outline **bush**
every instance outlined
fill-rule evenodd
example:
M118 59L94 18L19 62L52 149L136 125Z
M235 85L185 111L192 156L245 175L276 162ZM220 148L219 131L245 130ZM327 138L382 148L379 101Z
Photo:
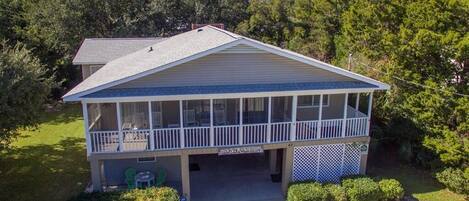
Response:
M314 182L310 183L299 183L293 184L289 187L287 197L287 201L327 201L329 197L329 193L328 192L321 184Z
M73 198L68 201L179 201L179 196L176 190L168 187L154 188L153 186L152 188L142 189L136 189L128 191L116 192L101 192L87 193L83 193L74 198Z
M454 192L466 195L469 195L469 179L466 175L461 169L452 168L448 168L436 174L436 176L437 180L444 185L450 190Z
M342 185L345 189L349 201L362 201L377 200L381 200L383 196L378 184L370 178L358 178L354 179L346 179L342 180Z
M386 200L390 201L393 200L400 200L404 195L404 190L399 181L398 181L394 179L384 179L380 181L379 182L378 184L383 194L383 199Z
M328 184L323 187L328 191L329 195L329 200L332 201L347 201L347 196L344 188L339 185L335 184Z

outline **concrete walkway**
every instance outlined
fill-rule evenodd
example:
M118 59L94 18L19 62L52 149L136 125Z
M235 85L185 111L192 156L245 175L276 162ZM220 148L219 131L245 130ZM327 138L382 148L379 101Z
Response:
M192 201L280 201L284 200L281 189L281 183L274 183L271 181L268 161L263 154L250 154L248 155L218 156L216 155L203 155L191 156L190 163L197 163L200 167L200 171L190 171L191 193Z

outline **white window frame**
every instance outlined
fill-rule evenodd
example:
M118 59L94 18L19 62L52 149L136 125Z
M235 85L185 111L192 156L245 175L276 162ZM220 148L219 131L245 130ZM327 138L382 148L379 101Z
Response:
M311 105L302 105L298 104L297 107L298 108L317 108L321 105L320 104L316 105L314 105L315 100L315 96L316 98L320 98L320 96L319 95L305 95L307 96L311 96ZM325 104L324 102L322 105L324 107L328 107L330 102L330 98L329 94L324 94L323 97L324 100L326 96L327 97L326 100L327 100ZM300 97L303 97L301 96L298 96L298 99L300 99ZM300 101L298 100L296 100L298 101Z
M137 163L152 163L156 162L156 157L138 157L137 159ZM149 158L154 158L151 160L140 160L143 159L151 159Z

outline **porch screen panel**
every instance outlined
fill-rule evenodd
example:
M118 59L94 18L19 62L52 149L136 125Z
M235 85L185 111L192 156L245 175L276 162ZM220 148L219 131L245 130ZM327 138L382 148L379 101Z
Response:
M214 105L213 108L214 124L215 126L232 125L238 125L239 123L239 99L216 99L212 101Z
M268 109L268 98L266 97L264 98L245 98L244 101L243 108L244 106L243 113L243 124L250 124L267 123Z
M89 103L91 104L87 104L88 116L88 120L89 130L92 131L111 131L118 130L117 121L117 117L116 104L114 103Z
M210 100L186 100L188 101L183 101L183 119L184 127L209 127L210 125Z
M148 129L149 129L149 112L148 103L146 102L132 102L130 103L121 103L120 105L121 113L122 129L125 130Z
M272 122L289 122L291 121L292 109L292 98L293 97L290 96L286 97L272 97L272 106L271 110L272 118L271 117Z
M179 106L179 101L155 101L151 103L152 107L151 106L152 112L152 125L154 129L163 128L178 128L180 127Z

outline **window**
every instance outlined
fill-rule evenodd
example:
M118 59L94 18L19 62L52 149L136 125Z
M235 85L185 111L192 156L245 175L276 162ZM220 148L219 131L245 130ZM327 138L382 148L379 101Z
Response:
M141 158L137 158L137 163L143 163L154 162L156 161L156 157L139 157Z
M299 108L314 107L319 107L320 99L320 95L309 95L305 96L298 96L298 106ZM329 106L329 95L323 95L323 107L325 107Z

